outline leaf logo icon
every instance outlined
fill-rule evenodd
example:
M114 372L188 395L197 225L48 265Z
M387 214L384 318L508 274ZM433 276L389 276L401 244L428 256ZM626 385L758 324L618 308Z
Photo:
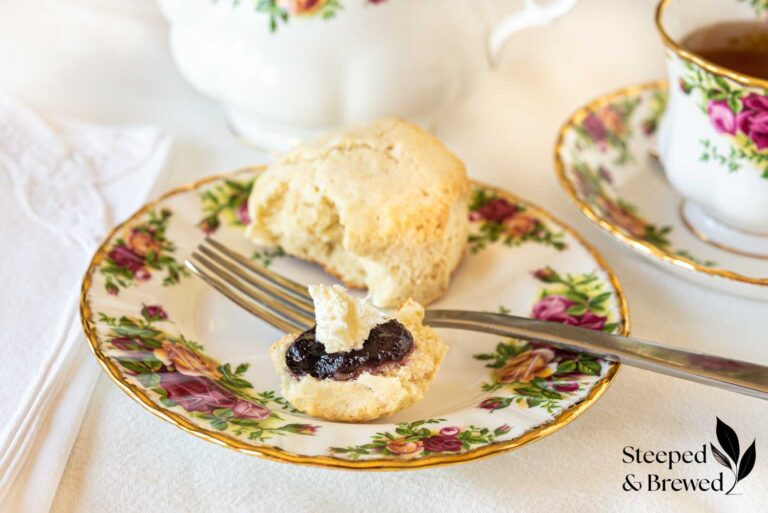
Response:
M730 463L727 457L714 446L714 444L710 443L711 449L714 457L717 462L722 465L730 469L732 468Z
M740 481L749 475L754 467L756 457L755 440L751 445L745 452L741 459L737 476L739 481Z
M756 456L755 440L747 449L744 454L740 454L740 446L738 437L734 430L717 416L716 435L722 451L717 448L713 443L709 443L715 461L729 469L734 474L734 481L732 487L725 493L729 496L738 483L750 474L754 467Z
M716 435L720 445L734 463L739 459L739 454L740 454L738 437L734 430L717 417Z

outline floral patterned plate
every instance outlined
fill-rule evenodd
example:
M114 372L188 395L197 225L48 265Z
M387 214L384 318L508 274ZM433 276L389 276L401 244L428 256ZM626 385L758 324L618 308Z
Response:
M207 234L278 272L305 283L333 282L315 266L287 257L280 250L256 248L242 236L247 217L246 200L252 187L258 187L259 169L250 169L209 179L172 191L145 207L113 231L94 256L83 282L81 312L85 334L100 364L115 383L148 410L188 432L220 445L274 460L331 467L373 469L426 467L470 460L516 448L553 432L574 419L605 392L619 365L537 344L459 331L439 330L451 350L424 400L394 416L363 424L333 423L312 418L296 410L279 395L279 382L267 355L267 347L282 334L238 308L186 271L181 262ZM471 232L468 253L454 277L449 294L434 306L508 312L610 332L629 333L627 307L617 281L598 256L578 235L536 206L495 188L474 184L471 208Z
M624 88L599 97L574 113L561 129L555 148L555 166L561 182L570 197L584 214L613 237L662 267L699 284L730 293L768 301L768 260L740 255L720 249L702 240L686 223L680 212L682 200L668 183L654 154L656 130L665 105L667 87L665 82L656 82ZM701 154L691 158L711 158Z

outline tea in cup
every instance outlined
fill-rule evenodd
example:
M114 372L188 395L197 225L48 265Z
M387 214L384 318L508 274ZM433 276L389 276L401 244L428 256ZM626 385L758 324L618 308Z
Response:
M685 223L699 237L723 248L751 256L768 257L768 19L768 3L733 0L660 0L656 15L657 28L667 49L669 93L666 109L660 124L658 145L659 157L671 184L685 199L681 210Z

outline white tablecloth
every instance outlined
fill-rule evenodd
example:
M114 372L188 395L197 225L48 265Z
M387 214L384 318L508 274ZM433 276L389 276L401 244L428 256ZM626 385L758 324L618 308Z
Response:
M355 473L299 467L257 460L201 441L148 414L104 377L100 380L65 472L53 508L55 512L236 511L548 511L759 511L768 504L768 457L763 444L768 443L768 406L764 402L624 367L608 393L584 415L557 434L515 452L466 465L407 473ZM663 76L662 51L652 24L653 0L583 0L572 14L553 27L523 32L510 43L497 73L487 79L467 102L444 116L438 133L465 161L474 177L511 189L543 205L578 229L603 252L623 282L630 302L634 335L687 347L768 363L768 304L727 296L680 281L622 250L583 218L560 191L552 170L551 152L554 135L565 116L586 100L608 89ZM239 145L227 132L218 106L194 92L173 69L166 43L165 26L149 0L90 0L95 9L77 7L87 2L0 0L0 87L37 107L99 122L140 122L156 124L175 132L177 144L161 188L177 185L204 175L263 160L264 155ZM621 462L625 445L654 450L692 450L715 439L715 416L722 418L738 432L744 445L757 437L757 463L752 474L739 485L742 496L686 492L623 492L625 474L656 472L668 477L712 476L712 463L665 472L662 465L632 465Z

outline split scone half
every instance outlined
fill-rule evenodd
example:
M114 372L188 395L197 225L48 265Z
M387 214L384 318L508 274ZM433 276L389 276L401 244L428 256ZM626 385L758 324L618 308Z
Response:
M393 414L411 405L422 398L434 378L447 349L432 329L422 324L425 309L415 301L407 300L390 318L365 301L350 297L342 287L321 285L309 287L314 300L317 325L302 334L289 334L277 341L269 350L272 362L281 379L282 395L296 408L312 416L333 421L361 422Z
M352 130L333 134L296 148L272 165L259 177L249 200L250 223L245 234L260 245L279 246L289 255L318 263L351 288L367 288L375 306L396 307L410 298L422 304L431 303L447 290L451 274L463 256L468 234L468 180L464 166L438 139L414 125L399 119L386 119Z

